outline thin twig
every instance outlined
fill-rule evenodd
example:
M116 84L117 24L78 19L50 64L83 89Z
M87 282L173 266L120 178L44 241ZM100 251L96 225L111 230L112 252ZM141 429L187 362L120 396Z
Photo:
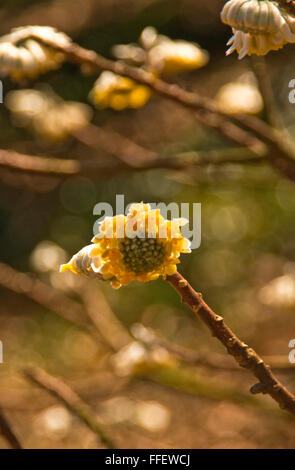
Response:
M80 396L61 380L51 375L39 368L29 368L24 371L26 377L43 389L50 393L64 403L70 411L80 418L96 435L98 435L102 442L107 448L112 449L119 448L115 444L113 440L108 434L104 428L103 424L98 419L95 413L88 404L83 401Z
M81 283L80 287L76 290L83 299L88 317L91 323L103 338L112 351L115 352L122 348L131 342L132 338L127 329L122 324L113 312L102 291L97 285L97 281L87 280Z
M5 416L4 412L0 407L0 434L2 434L6 439L10 445L13 449L22 449L22 446L19 440L15 434L10 424Z
M72 299L65 295L60 291L40 280L26 273L18 271L6 264L0 262L0 285L11 290L16 293L24 295L43 306L57 313L62 317L83 327L86 327L85 320L85 315L83 307L80 303Z
M151 328L140 324L135 324L132 328L132 333L135 338L143 343L148 349L152 349L156 347L164 348L166 350L183 363L194 366L204 366L211 369L220 370L229 370L240 371L238 364L234 363L227 354L212 353L208 356L207 352L200 352L193 350L172 342L167 339L160 336ZM265 360L271 365L272 369L288 371L294 371L294 364L290 363L288 359L285 356L273 355L271 356L266 356Z
M170 157L169 158L160 156L156 159L145 160L132 166L123 162L118 163L115 165L104 165L97 159L78 160L72 159L64 159L43 157L24 154L9 150L0 150L0 167L7 168L14 170L32 174L59 177L70 177L79 175L94 176L101 178L114 176L130 172L138 172L158 169L179 170L192 167L205 166L210 164L243 163L247 162L252 163L262 162L263 158L252 154L248 151L244 149L239 148L237 149L231 149L191 152Z
M132 166L139 167L143 166L147 163L158 159L159 157L156 152L151 151L136 143L132 140L124 136L113 130L100 127L92 124L89 124L71 135L85 145L96 150L101 149L107 153L114 156L125 164Z
M255 376L259 379L259 383L254 385L251 389L251 393L261 393L268 394L279 404L282 409L285 409L295 415L295 396L288 391L277 379L272 372L269 366L265 364L261 357L258 356L256 352L236 336L225 323L223 318L215 314L203 300L201 294L197 293L183 277L180 273L175 274L167 277L167 281L171 284L181 297L183 302L187 304L198 317L205 323L212 333L226 348L229 354L231 354L239 365L252 371Z

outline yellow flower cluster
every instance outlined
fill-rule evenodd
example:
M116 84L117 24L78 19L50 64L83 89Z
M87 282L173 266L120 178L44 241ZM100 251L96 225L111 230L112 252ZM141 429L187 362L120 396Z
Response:
M109 107L117 111L120 111L127 108L131 108L135 109L144 106L149 100L152 93L149 87L138 84L130 78L120 76L108 71L103 71L95 83L94 86L89 95L91 101L97 106L102 109Z
M159 35L156 29L152 27L146 27L142 32L139 40L140 46L136 44L118 45L113 48L113 52L116 57L122 60L128 60L137 63L141 63L148 70L158 75L172 75L200 68L208 64L209 56L208 52L202 49L198 44L182 40L173 40L168 37L163 35Z
M174 41L167 37L162 35L158 35L157 31L152 27L147 27L142 32L139 40L140 44L119 44L113 47L113 53L119 60L141 66L156 76L169 75L175 74L200 68L207 64L209 57L208 53L202 49L196 44L185 41ZM89 95L91 101L97 106L102 109L110 107L115 110L120 111L129 108L135 109L144 106L150 99L152 94L151 89L130 79L105 70L99 77Z
M90 107L82 103L76 102L65 102L49 89L45 91L34 89L21 89L23 90L12 91L8 93L4 103L13 114L15 123L21 127L25 127L30 129L39 136L44 139L51 141L58 141L66 139L74 132L86 126L89 122L92 116L92 111Z
M180 254L190 252L190 241L182 236L180 226L187 224L187 219L176 219L169 221L162 217L158 209L151 209L149 204L140 203L131 205L127 216L121 215L107 218L101 223L99 232L92 240L93 244L84 248L78 253L66 264L61 266L61 272L69 270L77 274L85 274L90 276L97 275L99 279L109 280L113 288L118 288L135 280L143 282L154 280L161 276L165 277L176 272Z
M227 55L237 50L240 60L247 55L264 55L273 50L278 50L288 43L295 43L295 18L279 6L278 2L267 0L230 0L225 5L221 13L221 18L224 23L231 26L234 34L228 43L230 47L227 52Z
M0 74L11 78L16 81L27 79L33 79L37 77L41 74L59 68L64 60L64 55L60 52L42 43L42 40L49 40L52 44L63 45L70 43L70 39L65 34L57 32L54 28L49 27L27 26L29 27L18 28L11 33L0 38Z
M203 50L198 44L181 40L172 40L168 37L162 35L158 35L155 40L152 46L147 53L147 60L148 68L160 75L173 75L189 71L195 70L204 66L209 62L209 55L207 51Z

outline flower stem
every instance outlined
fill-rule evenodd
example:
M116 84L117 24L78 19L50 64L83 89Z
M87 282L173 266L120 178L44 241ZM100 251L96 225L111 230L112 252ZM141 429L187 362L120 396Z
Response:
M201 294L196 292L179 272L167 277L167 281L171 284L181 297L183 302L187 304L198 317L205 323L212 333L226 348L229 354L233 356L236 361L240 366L250 370L255 376L260 381L249 390L254 394L261 393L270 395L279 405L282 409L286 409L291 413L295 415L295 396L288 391L277 379L272 372L270 368L255 351L237 337L226 324L223 318L215 314L203 299Z

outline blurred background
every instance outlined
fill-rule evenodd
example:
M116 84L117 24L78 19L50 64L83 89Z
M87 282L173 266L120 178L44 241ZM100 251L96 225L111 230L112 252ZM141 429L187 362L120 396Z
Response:
M0 404L24 448L95 448L103 447L96 435L58 400L30 383L22 373L28 365L41 367L70 385L90 405L120 448L294 448L293 420L266 396L252 397L248 389L254 383L251 375L237 367L203 325L194 319L168 284L161 280L145 284L135 283L116 291L107 285L85 281L72 275L58 274L59 266L90 241L96 216L92 213L95 203L104 201L115 205L115 194L125 194L125 202L200 202L202 206L202 247L183 257L179 270L243 340L272 361L278 377L295 392L294 370L288 362L289 342L295 335L295 184L284 179L265 163L229 163L210 164L182 170L125 171L120 174L64 177L34 175L0 167L0 295L0 339L3 344L3 362L0 366ZM7 78L2 79L5 103L0 106L1 148L31 155L70 159L98 159L110 168L115 167L118 156L109 151L111 143L124 138L141 149L166 156L220 149L231 152L233 144L198 122L190 111L175 103L154 95L144 107L119 111L94 108L88 96L97 76L66 62L62 68L25 83L16 83ZM263 115L262 103L249 60L238 61L236 56L224 57L230 30L220 23L219 14L224 0L184 0L54 0L1 0L0 5L0 33L5 34L15 27L33 24L54 26L72 37L75 42L111 58L114 44L136 43L144 27L151 26L170 38L196 42L211 55L209 63L195 71L169 78L187 89L215 98L228 110L239 103L248 112ZM63 138L34 129L13 112L13 91L25 88L41 90L67 101L83 103L85 114L97 128L97 150L82 132ZM294 106L288 102L289 81L295 77L294 46L267 56L269 75L284 123L292 134L295 129ZM0 449L10 446L0 434Z

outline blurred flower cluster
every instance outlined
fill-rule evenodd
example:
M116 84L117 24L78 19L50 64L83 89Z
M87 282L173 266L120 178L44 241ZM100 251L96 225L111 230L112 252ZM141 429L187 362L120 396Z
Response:
M64 54L47 45L43 44L42 41L48 41L54 45L64 45L70 43L70 39L63 33L58 32L53 28L49 27L30 26L15 29L11 33L0 38L0 71L3 76L8 76L17 82L26 79L33 79L44 73L59 68L64 60Z
M62 272L70 270L76 274L83 274L100 279L109 280L114 288L118 288L135 280L144 282L157 279L161 276L165 277L176 272L180 254L190 252L190 241L182 236L180 227L188 222L184 219L175 219L171 221L165 220L160 214L158 209L152 210L149 204L140 203L131 205L127 216L121 215L106 218L100 225L99 232L92 240L94 244L84 248L71 258L68 264L64 264L61 268Z
M227 113L232 114L238 113L257 114L263 110L263 100L260 92L258 88L256 78L252 72L246 72L241 75L234 81L228 82L219 89L215 98L218 105L221 110Z
M225 5L221 13L221 18L224 23L232 27L233 35L228 44L230 47L227 52L228 55L237 50L240 60L247 55L264 55L273 50L278 50L288 43L295 43L295 18L292 16L275 1L265 0L230 0Z
M151 27L146 27L142 32L139 39L139 44L118 44L113 47L113 53L116 58L126 63L141 67L152 74L156 77L179 74L197 69L206 65L209 59L209 54L197 44L181 40L173 40L166 36L159 35L155 28ZM152 95L151 91L148 87L138 84L132 80L110 72L104 71L96 81L90 94L90 98L93 103L100 108L105 108L109 107L119 111L128 108L139 108L145 105Z
M65 102L53 92L50 88L47 87L41 90L35 89L25 89L8 92L5 102L6 105L13 115L15 124L21 127L25 127L30 129L40 137L50 141L60 141L70 136L73 132L86 126L89 122L92 116L92 112L90 107L82 103L76 102Z
M150 88L139 84L129 78L114 74L113 72L107 71L103 71L95 83L93 88L90 93L89 97L91 101L101 109L107 108L109 107L117 111L118 111L128 108L139 108L145 105L149 100L152 94Z

